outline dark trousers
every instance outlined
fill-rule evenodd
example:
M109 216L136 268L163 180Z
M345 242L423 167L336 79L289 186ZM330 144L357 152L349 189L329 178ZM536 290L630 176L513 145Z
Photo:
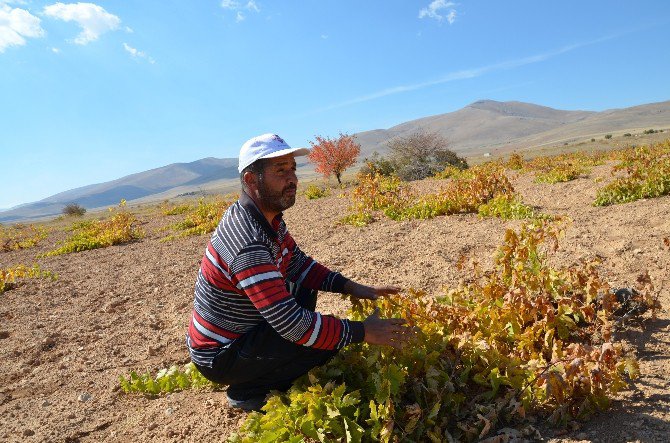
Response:
M296 379L305 374L311 369L324 364L338 352L318 349L297 345L281 337L267 322L263 321L251 330L232 342L229 347L215 357L212 368L197 366L201 373L208 379L215 382L229 385L228 395L238 401L267 394L271 390L286 391ZM317 291L300 288L292 284L288 287L301 307L315 311Z

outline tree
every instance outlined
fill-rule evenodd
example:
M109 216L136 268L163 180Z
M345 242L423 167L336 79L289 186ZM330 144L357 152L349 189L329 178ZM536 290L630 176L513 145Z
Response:
M86 212L86 208L76 203L69 203L63 208L62 213L67 216L83 216Z
M394 138L388 142L390 162L394 165L396 174L403 180L419 180L433 175L444 170L448 166L454 166L460 169L468 168L466 160L447 148L449 142L439 134L430 132L417 131L407 136Z
M349 135L340 133L339 137L334 139L326 138L319 136L315 136L316 142L310 141L312 148L308 158L316 166L315 171L324 175L327 179L333 173L336 177L340 185L341 183L341 176L344 171L355 163L360 152L360 145L354 141L354 137Z

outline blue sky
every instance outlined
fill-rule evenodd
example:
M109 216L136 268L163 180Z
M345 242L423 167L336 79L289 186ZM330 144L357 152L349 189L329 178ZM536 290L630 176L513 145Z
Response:
M277 132L291 145L306 146L315 136L384 128L415 118L454 111L478 99L518 100L564 109L602 110L670 99L670 56L670 1L499 1L467 0L307 1L155 0L70 3L0 0L0 209L37 200L55 193L176 162L187 162L206 157L235 157L244 140L265 132Z

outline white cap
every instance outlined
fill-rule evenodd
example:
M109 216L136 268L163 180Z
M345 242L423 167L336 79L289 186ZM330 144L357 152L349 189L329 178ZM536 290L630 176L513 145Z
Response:
M293 154L296 156L301 156L309 154L309 149L305 148L291 148L282 138L275 134L268 133L253 138L244 143L240 150L238 171L241 173L245 168L260 159L278 157L289 154Z

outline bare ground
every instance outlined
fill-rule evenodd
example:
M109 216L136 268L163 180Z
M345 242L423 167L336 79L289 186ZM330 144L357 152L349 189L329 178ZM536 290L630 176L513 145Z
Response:
M0 254L0 267L36 263L60 276L58 280L32 280L0 296L0 441L111 441L222 440L236 429L244 414L228 408L223 391L193 391L174 393L154 399L120 393L118 378L132 370L156 372L159 368L189 362L184 340L191 307L195 277L208 236L194 237L162 243L160 229L180 218L152 215L145 209L147 237L137 243L36 260L36 254L48 251L66 234L60 228L35 249ZM657 320L632 327L623 337L640 360L642 377L615 401L611 410L597 415L577 429L566 432L544 428L545 438L561 440L666 442L670 433L670 293L670 252L662 240L670 236L670 197L602 208L591 207L597 187L610 180L608 165L596 168L590 175L568 183L551 185L533 183L531 176L513 177L513 183L525 201L548 213L569 215L573 221L552 260L566 266L581 258L604 257L600 272L613 287L631 287L640 273L649 270L664 307ZM456 267L462 256L487 268L506 228L517 227L519 222L460 215L421 221L396 222L382 219L365 228L335 225L350 203L335 190L330 197L309 201L302 198L285 214L288 226L301 248L329 267L363 283L421 288L434 295L469 275ZM344 315L347 305L339 297L322 293L319 309ZM413 184L423 192L439 187L441 182L428 180ZM595 177L603 177L604 183L595 183Z

